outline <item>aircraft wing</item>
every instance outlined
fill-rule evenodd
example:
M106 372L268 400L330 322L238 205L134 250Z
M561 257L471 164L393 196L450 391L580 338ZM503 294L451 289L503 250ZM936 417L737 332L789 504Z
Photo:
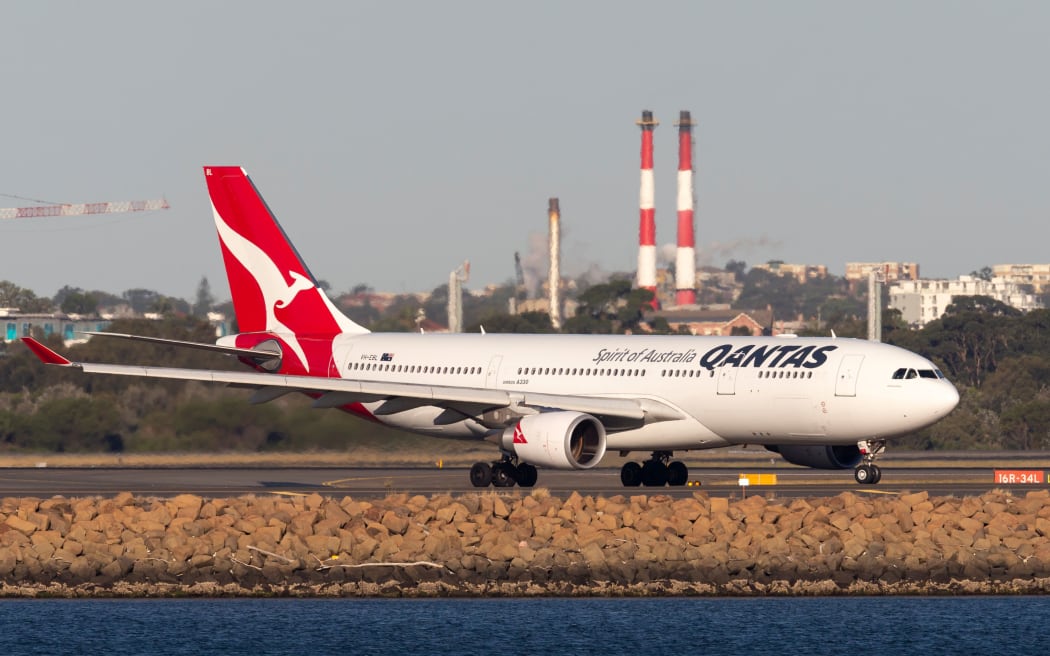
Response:
M339 407L347 404L382 402L375 410L376 415L392 414L415 407L428 406L443 407L468 417L477 417L485 412L507 409L506 423L513 423L514 418L548 409L576 411L593 415L613 430L684 418L681 412L658 401L647 399L542 394L479 388L274 374L251 371L232 371L76 362L69 360L33 338L26 337L21 340L46 364L75 368L91 373L222 383L256 389L251 401L258 403L268 401L289 392L303 392L315 397L315 407Z

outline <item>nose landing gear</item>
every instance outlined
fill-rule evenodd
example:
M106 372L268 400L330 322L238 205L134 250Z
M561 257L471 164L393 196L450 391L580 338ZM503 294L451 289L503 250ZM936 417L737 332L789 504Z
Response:
M860 484L876 484L881 480L882 474L881 470L878 466L874 464L874 460L885 451L886 444L886 440L866 440L858 442L858 447L862 455L862 463L856 467L854 473L856 482Z

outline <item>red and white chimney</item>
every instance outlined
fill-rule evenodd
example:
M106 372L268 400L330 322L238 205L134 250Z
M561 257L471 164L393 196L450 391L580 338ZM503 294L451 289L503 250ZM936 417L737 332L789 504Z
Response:
M682 110L677 124L679 128L679 156L677 202L677 249L675 275L676 293L676 305L692 305L696 303L696 265L694 223L694 202L692 148L692 128L694 124L688 110Z
M658 124L654 119L651 111L643 110L641 119L635 123L640 126L642 139L641 144L640 211L639 247L637 273L637 287L651 290L654 295L651 307L656 308L660 305L655 297L657 284L656 271L656 239L654 197L653 156L653 131Z

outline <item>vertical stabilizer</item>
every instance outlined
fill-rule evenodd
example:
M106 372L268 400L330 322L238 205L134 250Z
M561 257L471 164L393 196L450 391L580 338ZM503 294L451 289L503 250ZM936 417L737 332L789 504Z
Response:
M368 333L366 329L352 321L338 310L322 290L251 181L241 167L204 167L205 175L240 332L272 332L303 337L309 336L330 337L340 333Z

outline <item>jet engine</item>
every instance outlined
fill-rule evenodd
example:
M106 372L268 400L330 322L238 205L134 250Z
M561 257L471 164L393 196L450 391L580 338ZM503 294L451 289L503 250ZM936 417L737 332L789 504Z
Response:
M765 446L768 450L779 453L785 460L793 464L822 469L846 469L855 467L861 459L861 453L856 444L848 445L778 445Z
M505 429L501 437L501 447L516 454L520 460L535 465L557 469L587 469L595 467L603 457L606 449L606 434L603 424L594 417L583 413L567 411L556 411L525 416L513 426Z

